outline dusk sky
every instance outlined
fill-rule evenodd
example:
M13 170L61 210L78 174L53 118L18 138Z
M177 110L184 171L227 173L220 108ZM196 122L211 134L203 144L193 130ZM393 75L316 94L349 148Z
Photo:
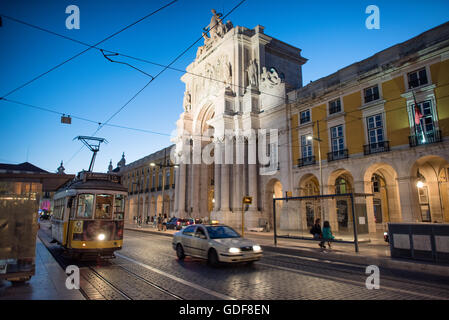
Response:
M226 19L237 25L252 28L259 24L265 27L265 33L302 50L302 55L309 60L303 67L303 84L319 79L355 62L365 59L379 51L406 40L449 20L449 0L409 1L299 1L247 0ZM92 49L7 97L9 99L100 122L104 122L149 81L149 77L127 66L108 62L98 50ZM27 161L45 170L54 172L62 159L67 173L75 173L89 166L91 152L84 148L76 154L83 144L72 139L77 135L92 135L99 125L72 118L72 125L61 124L59 115L11 103L7 101L0 101L0 122L2 138L0 144L0 163L19 163ZM166 134L161 135L105 126L96 135L105 138L110 142L102 145L96 161L95 171L106 171L110 158L115 166L125 151L127 164L171 144L169 135L176 127L175 123L182 111L184 87L180 79L182 72L167 70L147 87L136 99L111 120L111 124L143 129ZM69 0L1 0L0 13L13 17L87 43L93 44L171 1L150 0ZM209 23L212 8L225 14L241 0L181 0L105 42L100 47L167 65L200 36L203 28ZM81 45L3 18L3 24L0 30L0 97L86 48ZM365 27L366 7L373 4L380 8L380 30L369 30ZM65 25L66 7L73 4L80 8L80 30L68 30ZM196 48L204 42L200 42L172 66L183 70L196 57ZM152 75L157 74L162 68L128 59L120 58Z

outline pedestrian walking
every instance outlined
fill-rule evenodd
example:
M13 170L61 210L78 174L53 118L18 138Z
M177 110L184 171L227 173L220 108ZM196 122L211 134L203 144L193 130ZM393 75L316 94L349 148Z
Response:
M158 218L157 216L157 231L161 231L162 229L162 214L159 214Z
M335 238L332 233L329 221L325 221L323 225L322 237L323 241L324 249L325 247L324 242L328 241L329 250L331 247L331 241L335 239Z
M168 215L164 214L163 222L162 223L163 227L163 231L166 231L167 229L167 223L168 221L167 216Z
M311 235L312 234L314 239L317 240L322 239L321 220L322 219L318 218L315 220L315 224L312 227L310 231ZM321 248L325 248L324 241L322 241L318 244Z
M157 215L155 214L153 218L153 228L156 228L157 226Z

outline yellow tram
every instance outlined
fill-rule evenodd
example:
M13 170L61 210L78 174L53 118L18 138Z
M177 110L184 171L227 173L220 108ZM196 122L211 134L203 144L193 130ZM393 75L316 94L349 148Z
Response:
M121 249L123 242L124 219L125 213L125 199L127 195L127 189L120 184L120 177L113 174L97 173L86 171L79 172L76 178L57 191L54 196L54 208L51 222L53 239L60 244L71 257L84 260L95 258L114 258L114 251Z

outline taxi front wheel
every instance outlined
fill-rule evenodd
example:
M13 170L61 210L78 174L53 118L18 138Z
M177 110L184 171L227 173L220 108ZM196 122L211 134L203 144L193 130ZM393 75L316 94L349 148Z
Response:
M176 253L179 260L184 260L185 256L185 254L183 248L181 244L178 244L176 248Z
M210 249L208 253L208 264L213 267L217 266L219 262L217 253L215 249Z

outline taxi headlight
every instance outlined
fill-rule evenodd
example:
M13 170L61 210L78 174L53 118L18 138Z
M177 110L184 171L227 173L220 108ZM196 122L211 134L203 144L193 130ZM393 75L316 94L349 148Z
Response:
M240 249L238 248L236 248L232 247L234 248L229 248L229 252L232 253L240 253Z
M101 233L102 234L99 234L97 238L99 238L97 239L101 241L105 239L105 234Z
M258 252L262 250L262 248L258 245L254 245L253 247L253 251Z

